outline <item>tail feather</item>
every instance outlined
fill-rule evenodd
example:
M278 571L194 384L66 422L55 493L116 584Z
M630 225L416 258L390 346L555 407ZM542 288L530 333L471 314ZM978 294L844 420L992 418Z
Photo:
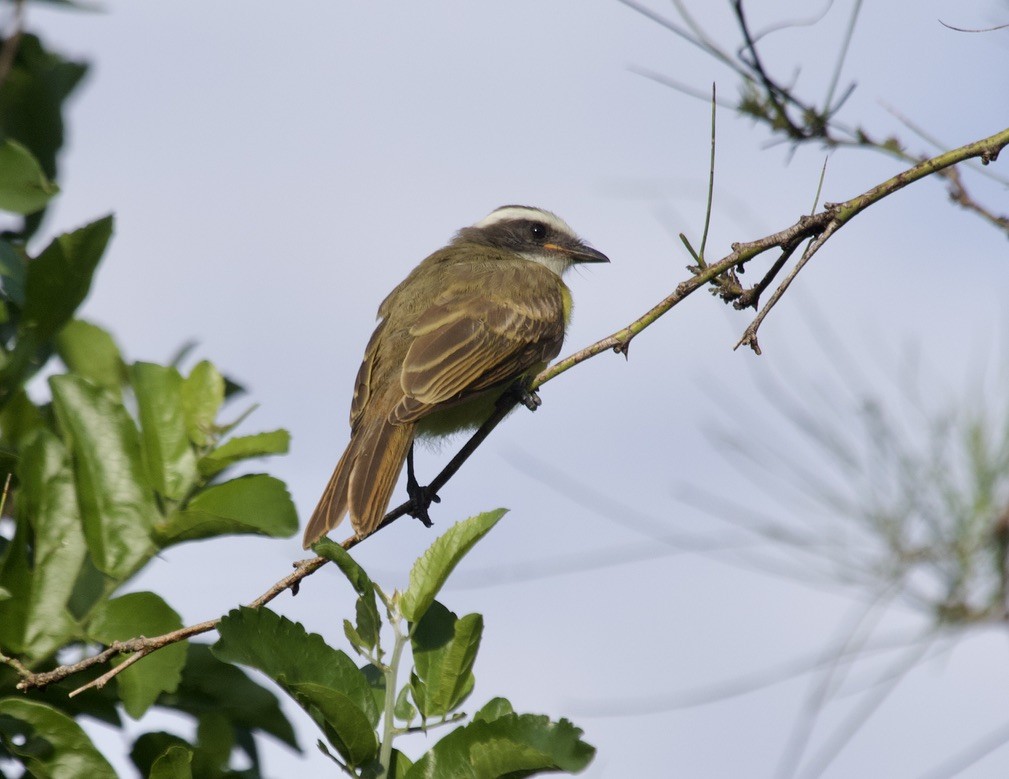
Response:
M362 537L374 532L382 521L413 439L414 424L398 425L383 423L371 438L360 449L350 477L348 494L349 508L352 523L358 536Z
M353 435L306 527L303 544L306 548L339 525L348 511L356 535L361 538L373 532L381 522L391 497L413 438L414 424L394 425L382 419L365 422Z

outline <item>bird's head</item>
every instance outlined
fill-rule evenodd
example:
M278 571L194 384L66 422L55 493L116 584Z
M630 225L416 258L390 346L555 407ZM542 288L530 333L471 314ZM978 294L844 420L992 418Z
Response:
M586 263L610 262L604 254L590 247L578 237L566 222L551 212L534 207L515 205L506 205L499 208L475 224L459 231L454 242L470 242L516 253L527 259L541 264L560 275L573 264Z

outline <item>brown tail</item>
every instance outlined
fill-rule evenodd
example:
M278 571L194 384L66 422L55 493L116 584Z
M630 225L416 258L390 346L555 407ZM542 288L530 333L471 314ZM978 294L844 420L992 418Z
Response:
M361 539L373 532L381 523L413 438L414 424L393 425L382 419L369 421L365 420L355 433L335 469L305 530L304 544L306 548L339 525L349 510L351 523L357 536Z

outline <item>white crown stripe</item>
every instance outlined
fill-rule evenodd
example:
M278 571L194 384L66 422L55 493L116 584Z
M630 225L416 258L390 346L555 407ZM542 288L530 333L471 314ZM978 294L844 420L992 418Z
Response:
M556 230L572 236L576 235L570 226L563 219L548 211L532 207L518 206L508 206L497 209L483 219L472 226L481 229L504 221L519 220L537 220L547 223Z

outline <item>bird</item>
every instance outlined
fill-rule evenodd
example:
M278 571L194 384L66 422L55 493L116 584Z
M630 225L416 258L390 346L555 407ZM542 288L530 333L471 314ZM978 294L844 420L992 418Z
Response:
M461 228L447 245L423 259L378 307L378 323L369 340L356 378L350 410L351 437L306 527L303 541L305 549L338 526L348 514L357 540L374 532L382 521L405 462L409 459L408 489L422 520L427 520L426 504L439 499L429 494L424 505L418 505L424 489L417 486L411 465L414 439L434 439L479 427L493 413L496 401L512 387L521 388L559 354L571 314L573 299L561 276L574 264L610 262L608 257L581 240L563 219L544 209L520 205L504 205L469 227Z

